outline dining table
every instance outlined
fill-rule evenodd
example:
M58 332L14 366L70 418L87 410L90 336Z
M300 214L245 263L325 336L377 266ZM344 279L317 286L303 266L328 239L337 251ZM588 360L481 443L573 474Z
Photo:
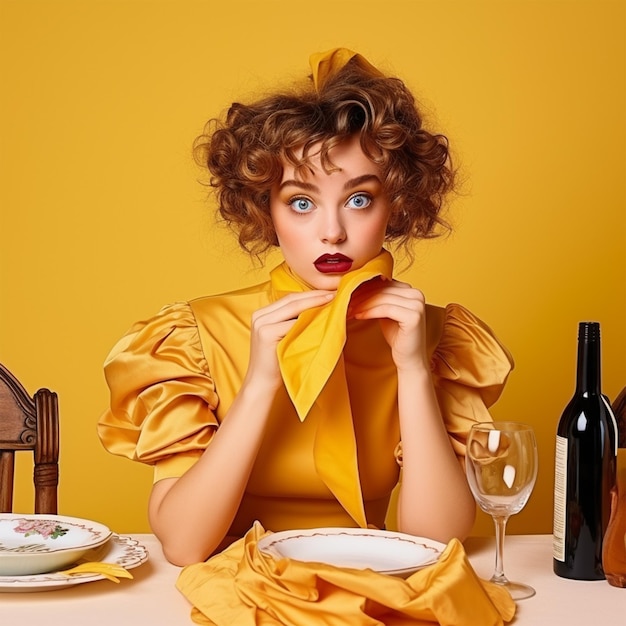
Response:
M125 535L147 549L148 559L131 570L133 579L123 579L118 583L103 579L44 590L1 591L0 596L0 621L8 626L27 626L38 624L49 626L121 626L130 625L171 626L192 624L190 603L175 587L181 568L170 564L164 556L158 540L154 535L141 533ZM611 586L605 581L579 581L560 578L552 572L552 535L507 535L504 552L504 566L508 578L530 584L537 591L533 597L518 601L515 618L508 624L515 626L554 626L561 623L570 626L626 626L626 589ZM495 546L493 537L470 537L465 542L466 552L475 571L481 578L489 579L494 567Z

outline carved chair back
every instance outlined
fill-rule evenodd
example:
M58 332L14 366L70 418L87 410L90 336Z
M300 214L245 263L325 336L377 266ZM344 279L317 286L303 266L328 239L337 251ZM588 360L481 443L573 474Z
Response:
M45 388L39 389L32 398L13 374L0 363L0 513L12 513L15 464L15 452L30 451L33 456L34 470L33 474L35 493L35 513L57 514L58 502L59 416L57 394Z

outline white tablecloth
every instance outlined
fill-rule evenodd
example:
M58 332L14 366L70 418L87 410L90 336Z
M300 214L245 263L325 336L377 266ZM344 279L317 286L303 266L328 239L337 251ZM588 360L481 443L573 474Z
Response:
M158 542L152 534L135 534L135 538L148 549L150 556L147 562L133 570L134 580L123 580L119 585L105 580L76 585L58 590L30 593L0 593L0 624L10 626L22 626L40 624L47 626L174 626L191 624L189 602L174 588L180 569L168 563L163 556ZM537 591L536 596L519 602L516 616L511 626L556 626L562 624L570 626L626 626L626 590L612 587L604 581L584 582L561 579L552 572L551 536L547 535L508 536L505 545L505 570L509 578L531 584ZM490 578L494 563L494 538L470 538L466 543L467 552L478 575L484 578Z

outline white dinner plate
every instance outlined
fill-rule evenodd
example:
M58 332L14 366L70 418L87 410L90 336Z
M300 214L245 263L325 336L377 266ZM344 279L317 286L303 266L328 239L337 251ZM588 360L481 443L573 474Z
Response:
M31 592L52 590L89 582L106 579L103 575L94 573L84 573L67 576L56 571L44 574L19 576L0 576L0 592ZM128 569L132 569L148 561L148 550L132 537L122 536L113 533L109 541L102 546L89 551L82 556L81 562L91 561L113 563Z
M277 559L286 558L308 562L326 563L334 566L358 569L371 569L380 573L405 577L425 566L435 563L445 548L445 544L429 539L391 531L354 528L313 528L315 529L281 531L268 535L260 540L257 545L259 550Z

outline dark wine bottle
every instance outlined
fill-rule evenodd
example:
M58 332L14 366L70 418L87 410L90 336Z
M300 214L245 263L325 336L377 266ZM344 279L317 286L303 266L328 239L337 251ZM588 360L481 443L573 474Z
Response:
M553 570L560 577L581 580L599 580L605 578L602 566L602 541L609 521L611 508L611 493L616 481L617 425L609 401L601 392L601 354L600 325L596 322L580 322L578 333L577 377L575 393L563 412L559 422L556 436L553 547Z

